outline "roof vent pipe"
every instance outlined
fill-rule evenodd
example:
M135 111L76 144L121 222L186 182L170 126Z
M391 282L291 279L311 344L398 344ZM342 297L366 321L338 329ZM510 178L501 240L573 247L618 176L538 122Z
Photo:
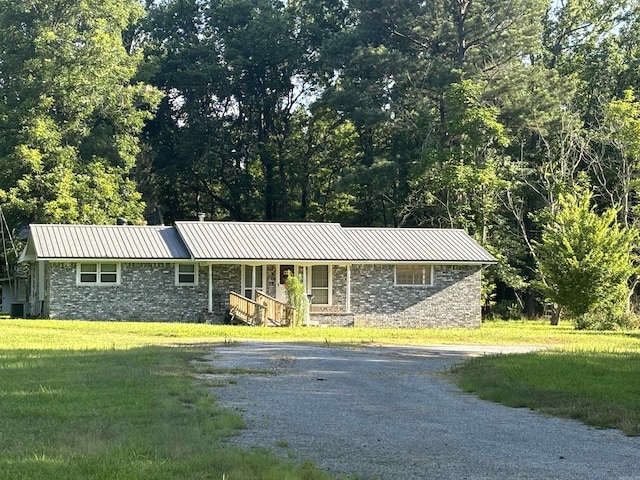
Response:
M200 222L204 222L205 220L206 214L201 212L197 214L198 220Z

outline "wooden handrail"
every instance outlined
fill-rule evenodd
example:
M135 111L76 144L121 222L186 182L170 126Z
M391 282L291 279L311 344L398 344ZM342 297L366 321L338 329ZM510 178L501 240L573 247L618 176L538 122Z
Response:
M244 322L253 325L266 325L266 306L243 296L235 292L231 291L230 294L230 312L232 316L237 317Z
M295 313L295 308L288 304L280 301L260 291L256 291L256 301L266 307L265 318L265 322L270 321L277 325L291 326L293 324L293 320Z

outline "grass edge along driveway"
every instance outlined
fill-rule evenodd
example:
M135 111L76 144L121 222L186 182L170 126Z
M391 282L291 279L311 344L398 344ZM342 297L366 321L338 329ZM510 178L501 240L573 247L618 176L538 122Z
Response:
M228 447L223 440L243 424L238 416L218 408L201 383L195 382L207 344L251 339L316 342L351 345L375 343L418 344L543 344L555 349L547 353L479 358L460 367L455 378L466 389L511 406L525 406L606 426L614 426L630 434L637 434L637 406L628 404L626 391L639 391L638 333L621 332L607 333L577 332L567 325L556 328L536 322L492 322L479 329L423 330L321 329L271 329L182 324L154 324L64 321L3 320L0 344L0 394L3 404L0 434L0 478L86 479L91 478L166 479L194 478L261 479L319 479L330 478L310 464L295 465L260 451L245 452ZM549 399L555 399L554 405L564 405L563 412L549 405ZM469 377L483 379L473 385L464 382ZM511 402L503 392L516 392ZM621 376L620 383L610 380ZM584 409L597 415L585 415Z

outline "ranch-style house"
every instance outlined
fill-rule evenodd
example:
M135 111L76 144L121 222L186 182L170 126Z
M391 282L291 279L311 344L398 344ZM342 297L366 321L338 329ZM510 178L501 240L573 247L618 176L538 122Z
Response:
M406 228L349 228L333 223L289 223L184 221L171 226L96 225L31 225L28 241L19 261L29 263L28 299L24 313L33 317L69 319L208 322L221 323L231 320L269 325L287 324L289 314L285 284L287 274L296 274L302 281L311 305L305 323L319 325L394 327L478 327L481 321L480 298L482 269L496 260L463 230Z

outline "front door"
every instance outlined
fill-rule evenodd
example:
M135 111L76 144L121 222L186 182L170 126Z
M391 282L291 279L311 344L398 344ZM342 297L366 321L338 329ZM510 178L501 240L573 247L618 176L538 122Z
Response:
M276 295L276 299L282 302L287 303L287 298L285 284L287 276L292 274L297 276L298 272L298 266L291 264L282 264L278 265L277 274Z

